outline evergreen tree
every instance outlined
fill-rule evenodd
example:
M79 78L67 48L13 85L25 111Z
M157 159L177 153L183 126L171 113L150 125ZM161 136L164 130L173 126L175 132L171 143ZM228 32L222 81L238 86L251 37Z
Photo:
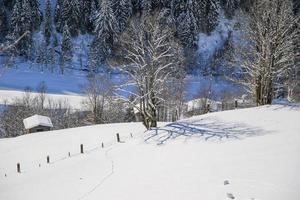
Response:
M46 69L50 69L51 72L53 72L54 56L54 51L52 47L49 47L44 37L41 41L39 41L35 48L36 54L36 63L38 63L40 64L39 67L41 71L44 71Z
M82 25L81 13L80 10L81 10L79 1L77 0L64 0L63 2L62 21L68 25L69 29L70 32L72 36L77 36L81 29Z
M228 18L232 18L234 14L235 10L239 4L240 2L240 0L221 0L221 5L225 13L225 14Z
M219 14L220 8L219 0L204 0L200 2L201 14L199 18L199 20L201 24L201 31L209 34L210 32L214 30L218 23Z
M9 29L8 20L6 10L4 6L3 2L0 1L0 7L4 9L0 9L0 42L2 42L2 41L6 35Z
M42 21L42 14L39 8L39 1L37 0L29 0L31 11L31 15L30 13L32 20L32 26L33 30L35 30L39 29L40 25Z
M32 12L29 0L16 0L11 17L11 35L10 33L11 38L15 40L25 33L29 31L31 32L34 31L33 24ZM32 34L27 34L18 44L18 53L27 57L28 58L30 57L32 48Z
M90 64L92 64L93 65L89 67L95 68L94 64L95 65L104 64L106 59L111 55L114 43L115 43L118 30L117 24L110 0L102 0L101 7L100 11L97 13L95 21L95 37L92 43L90 51Z
M116 20L118 24L118 32L121 33L124 31L128 22L130 17L131 17L133 10L133 8L131 0L114 0L116 1L114 5L115 5L115 12Z
M61 47L61 61L60 65L61 69L61 74L64 74L64 70L66 65L69 64L72 59L73 56L72 51L72 46L71 35L69 31L69 28L67 24L66 23L63 29L63 35Z
M171 10L171 15L172 13L173 18L177 19L182 13L186 11L186 0L171 0L170 6Z
M63 0L57 0L55 8L54 22L56 26L56 30L59 32L62 32L63 28L63 23L64 25L62 18L63 2Z
M142 0L141 4L143 11L145 14L149 14L151 12L152 8L152 0Z
M196 20L192 11L192 5L188 5L187 11L182 13L179 17L178 19L177 34L178 37L182 43L184 47L191 48L195 46L195 42L197 37L198 31Z
M81 20L82 18L81 26L81 32L83 33L88 32L92 32L93 30L93 23L90 17L92 13L92 4L93 0L85 0L81 2Z
M92 33L95 29L95 23L94 23L96 19L96 17L99 11L99 9L96 3L96 1L92 1L91 8L91 12L89 18L89 19L91 23L90 25L91 27L90 26Z
M47 46L50 44L50 40L52 31L52 25L51 8L51 4L50 0L47 0L46 3L45 14L44 31L44 35Z

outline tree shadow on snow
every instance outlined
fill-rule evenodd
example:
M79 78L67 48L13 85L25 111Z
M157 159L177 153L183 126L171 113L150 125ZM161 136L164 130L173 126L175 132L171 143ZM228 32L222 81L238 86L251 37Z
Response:
M186 137L186 139L190 138L195 137L203 139L206 141L211 140L215 141L216 140L220 141L224 140L233 139L242 139L248 137L262 135L266 133L266 132L259 128L255 127L249 127L249 125L238 123L227 123L219 121L215 121L204 119L200 120L193 122L186 122L184 121L171 123L163 127L156 128L148 131L147 136L145 140L146 142L153 141L159 145L163 144L170 140L176 139L176 138L181 136Z

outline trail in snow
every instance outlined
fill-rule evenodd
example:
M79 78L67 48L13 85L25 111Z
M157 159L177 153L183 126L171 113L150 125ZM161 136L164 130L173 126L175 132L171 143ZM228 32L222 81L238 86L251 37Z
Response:
M113 159L109 156L109 152L114 149L113 148L112 146L110 149L106 150L105 154L106 158L110 161L111 165L111 172L108 174L97 184L90 190L79 198L77 199L80 200L85 199L87 197L96 190L108 179L114 174L114 163Z

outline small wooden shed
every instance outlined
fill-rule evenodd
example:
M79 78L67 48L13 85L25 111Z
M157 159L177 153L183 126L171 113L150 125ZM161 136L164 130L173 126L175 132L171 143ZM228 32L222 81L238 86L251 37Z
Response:
M24 126L27 131L27 133L33 133L37 132L50 131L53 126L53 125L50 118L45 116L37 115L33 115L35 116L32 116L23 120L23 122Z

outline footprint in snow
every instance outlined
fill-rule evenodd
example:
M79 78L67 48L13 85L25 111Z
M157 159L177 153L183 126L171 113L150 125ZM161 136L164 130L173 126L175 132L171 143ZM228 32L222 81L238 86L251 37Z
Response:
M230 199L235 199L234 195L230 193L227 193L227 197Z
M226 179L224 182L224 185L228 185L229 183L228 179L227 181Z

